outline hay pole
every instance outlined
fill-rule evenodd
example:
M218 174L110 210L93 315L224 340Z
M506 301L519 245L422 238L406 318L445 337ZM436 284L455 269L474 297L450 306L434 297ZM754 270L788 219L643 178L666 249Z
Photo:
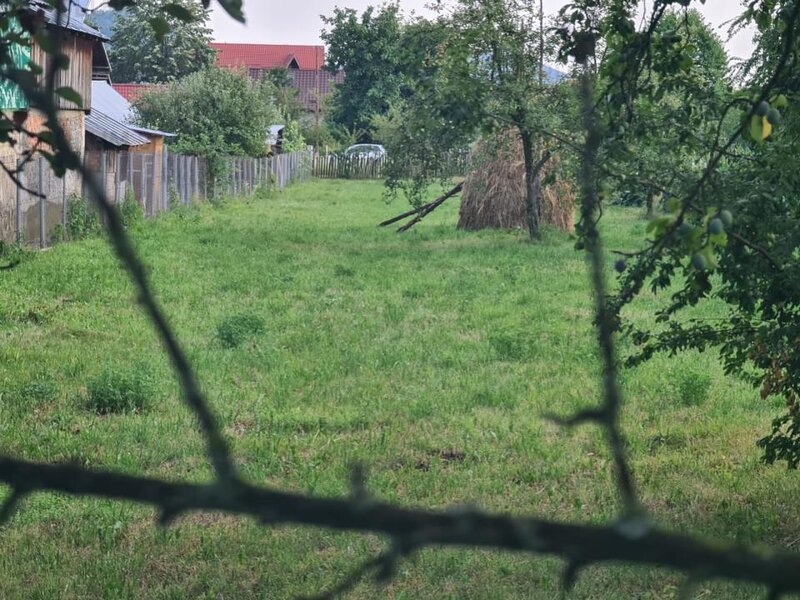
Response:
M428 203L416 208L412 209L378 224L379 227L387 226L402 220L413 215L417 215L414 219L399 228L396 232L400 233L408 230L452 196L458 194L463 188L464 182L462 181L445 194Z

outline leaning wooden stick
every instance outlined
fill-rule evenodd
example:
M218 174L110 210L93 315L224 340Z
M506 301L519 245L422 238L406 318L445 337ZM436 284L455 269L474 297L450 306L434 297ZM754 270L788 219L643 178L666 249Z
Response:
M464 183L463 181L457 185L445 194L428 203L405 212L392 218L379 223L379 227L388 226L411 216L417 215L415 219L398 229L399 233L407 230L418 222L428 214L434 210L449 198L461 192Z

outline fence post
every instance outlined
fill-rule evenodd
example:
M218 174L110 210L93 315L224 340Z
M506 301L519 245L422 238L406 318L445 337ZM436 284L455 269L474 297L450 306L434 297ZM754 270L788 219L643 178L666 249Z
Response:
M120 195L120 159L121 151L115 151L114 156L115 159L114 164L114 203L119 204L121 200Z
M203 183L203 195L202 199L205 201L208 201L208 182L209 176L207 166L207 159L203 158L203 159L198 158L202 171L202 175L201 179Z
M62 179L62 226L64 229L64 235L66 231L68 217L68 207L67 203L66 182L67 177L68 173L65 173Z
M170 209L169 203L168 186L169 160L169 153L167 148L165 145L162 149L161 158L161 201L165 211L169 211Z
M182 193L182 203L185 205L189 203L188 178L188 173L187 162L188 157L184 155L181 158L181 183Z
M199 159L198 155L193 157L194 169L194 197L199 200L200 194L199 189L200 187L199 182L200 178L199 173Z
M19 183L16 188L16 240L18 244L22 244L23 240L22 223L22 211L24 188L26 187L25 182L24 163L21 156L17 161L17 175Z
M141 153L137 153L140 158L140 190L141 200L145 215L151 216L151 212L148 209L147 198L146 169L145 154Z
M173 188L175 190L178 197L180 200L180 193L178 172L180 155L174 155L172 158L172 179L170 187L170 192Z
M126 194L129 189L134 201L138 202L135 193L135 187L133 181L133 156L129 150L126 154Z
M192 167L192 188L191 199L197 199L199 195L198 191L199 183L199 178L197 168L197 157L193 155L190 159Z
M46 195L44 192L44 159L40 157L38 159L38 181L39 207L40 231L40 248L46 248Z
M101 175L102 183L100 187L104 193L104 196L107 189L107 153L104 148L101 152Z

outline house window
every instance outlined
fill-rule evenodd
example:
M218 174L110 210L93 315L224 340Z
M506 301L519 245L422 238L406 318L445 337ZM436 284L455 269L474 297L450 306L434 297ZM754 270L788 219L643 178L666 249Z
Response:
M250 68L249 71L250 77L253 79L260 79L263 70L255 68Z

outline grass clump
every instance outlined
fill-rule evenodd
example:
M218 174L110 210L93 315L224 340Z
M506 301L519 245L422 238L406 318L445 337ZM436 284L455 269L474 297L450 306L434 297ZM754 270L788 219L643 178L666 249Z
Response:
M123 224L127 229L141 223L144 219L144 211L136 199L133 190L129 188L126 192L123 201L119 207L120 214Z
M227 348L233 348L239 346L249 339L263 332L265 328L265 322L260 316L249 314L238 314L227 317L220 322L217 328L217 336L222 345Z
M77 240L84 239L98 232L100 228L99 218L97 212L91 207L86 199L73 195L67 199L67 216L66 231L67 235L70 240Z
M703 404L706 400L708 396L712 381L710 376L704 373L688 372L682 376L677 385L679 398L682 404L689 406L695 406Z
M127 369L106 369L89 381L87 385L87 407L93 412L100 414L119 414L140 412L147 407L155 392L155 383L149 371L143 367L138 367Z
M14 391L13 395L18 406L36 406L55 401L58 394L58 387L53 379L47 376L38 376L21 385Z
M16 266L22 261L26 254L25 250L20 243L10 243L0 240L0 267L7 269Z

